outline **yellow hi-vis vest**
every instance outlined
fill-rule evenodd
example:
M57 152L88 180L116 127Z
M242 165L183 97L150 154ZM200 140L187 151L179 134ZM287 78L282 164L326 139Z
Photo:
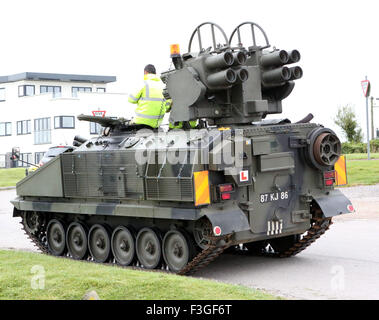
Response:
M177 123L176 122L176 126L174 123L170 122L169 124L169 128L172 129L182 129L183 127L183 122L181 121ZM190 128L196 128L198 124L198 120L191 120L193 121L189 121ZM171 107L172 101L170 100L168 100L168 106L166 110L166 112L170 112L171 111Z
M128 101L133 104L137 104L135 111L135 116L133 120L134 124L142 124L147 125L153 128L157 128L159 127L170 104L169 102L164 99L162 92L164 85L158 76L154 74L146 74L144 77L144 87L134 94L130 94Z
M174 124L170 122L169 124L169 128L172 129L182 129L183 127L183 122L181 121L177 123L177 125ZM198 121L196 120L191 120L193 121L189 121L190 128L194 129L195 128L197 127Z

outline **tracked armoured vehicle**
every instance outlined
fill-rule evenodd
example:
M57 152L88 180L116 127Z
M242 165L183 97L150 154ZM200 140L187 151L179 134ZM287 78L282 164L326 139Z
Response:
M74 140L75 149L61 154L17 184L17 198L12 201L15 217L21 217L24 230L41 251L57 256L152 269L167 269L180 274L190 274L209 263L229 247L250 254L269 254L280 257L287 257L299 253L324 233L333 221L331 217L355 211L350 202L340 191L334 189L334 166L341 153L340 141L333 131L311 121L311 115L293 124L288 119L266 120L266 115L282 113L282 100L290 95L303 72L299 66L288 67L301 59L298 50L289 51L272 49L262 28L254 23L246 22L236 28L229 39L218 25L211 23L200 24L191 35L188 53L182 54L173 45L172 58L173 68L163 73L161 77L166 86L163 92L165 99L172 101L170 121L175 124L198 120L198 129L172 130L142 130L123 118L115 119L80 115L80 120L100 123L104 128L100 136L88 140L78 137ZM242 28L251 30L252 42L249 47L242 43ZM201 31L209 27L211 46L205 50ZM192 45L196 39L199 44L199 51L192 51ZM256 40L258 33L263 40L261 44ZM221 34L221 43L216 42Z

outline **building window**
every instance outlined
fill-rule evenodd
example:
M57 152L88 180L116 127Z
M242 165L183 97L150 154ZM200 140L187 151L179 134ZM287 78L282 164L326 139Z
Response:
M54 119L54 127L55 129L66 128L71 129L75 128L75 121L74 116L56 116Z
M35 86L33 85L20 85L18 88L18 93L19 97L27 96L31 96L35 95Z
M5 88L0 88L0 102L4 102L5 100Z
M102 128L100 124L94 122L90 122L90 134L100 134L101 132L101 128Z
M60 97L61 95L61 86L51 86L41 85L40 88L40 94L51 93L53 94L53 97Z
M45 153L46 152L35 152L35 162L33 163L38 164L39 164L39 163L43 157Z
M97 88L97 90L96 88L97 92L104 93L106 92L106 88Z
M20 156L20 160L23 160L17 162L17 167L29 167L32 162L32 153L21 153Z
M72 97L77 97L77 93L80 92L92 92L92 88L90 87L72 87Z
M11 122L0 122L0 136L11 136L12 130L11 126Z
M40 118L34 120L34 144L47 144L51 143L51 126L50 122L51 122L50 118Z
M24 120L22 121L17 121L17 135L21 135L30 134L31 132L31 120Z

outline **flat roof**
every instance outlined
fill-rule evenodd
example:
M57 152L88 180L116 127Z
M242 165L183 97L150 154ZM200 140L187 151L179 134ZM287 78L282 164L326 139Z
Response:
M101 83L108 83L117 81L115 76L107 76L89 75L67 74L47 73L25 72L17 74L5 76L0 76L0 83L12 82L24 80L50 81L78 82Z

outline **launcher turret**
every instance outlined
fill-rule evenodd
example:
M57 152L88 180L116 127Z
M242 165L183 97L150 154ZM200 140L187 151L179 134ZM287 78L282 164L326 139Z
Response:
M254 121L259 121L268 114L281 113L282 109L281 101L290 95L295 85L294 80L302 78L303 72L299 66L290 67L286 66L300 61L300 54L298 50L287 51L275 49L269 50L270 46L268 39L263 29L257 24L250 22L241 23L232 33L231 38L227 38L225 32L216 24L207 22L198 26L193 32L189 42L188 53L181 55L174 45L171 55L175 69L162 73L162 79L166 86L164 94L167 99L172 99L172 107L170 117L170 122L186 121L198 119L207 119L210 124L248 124ZM245 47L242 42L241 35L241 27L250 25L253 41L252 46ZM202 37L200 31L206 25L210 25L212 45L204 50ZM196 35L199 47L197 52L192 52L192 45ZM256 31L260 32L264 40L263 44L257 44ZM216 36L216 30L222 37L222 43L217 43ZM232 42L236 36L239 43L233 47Z

